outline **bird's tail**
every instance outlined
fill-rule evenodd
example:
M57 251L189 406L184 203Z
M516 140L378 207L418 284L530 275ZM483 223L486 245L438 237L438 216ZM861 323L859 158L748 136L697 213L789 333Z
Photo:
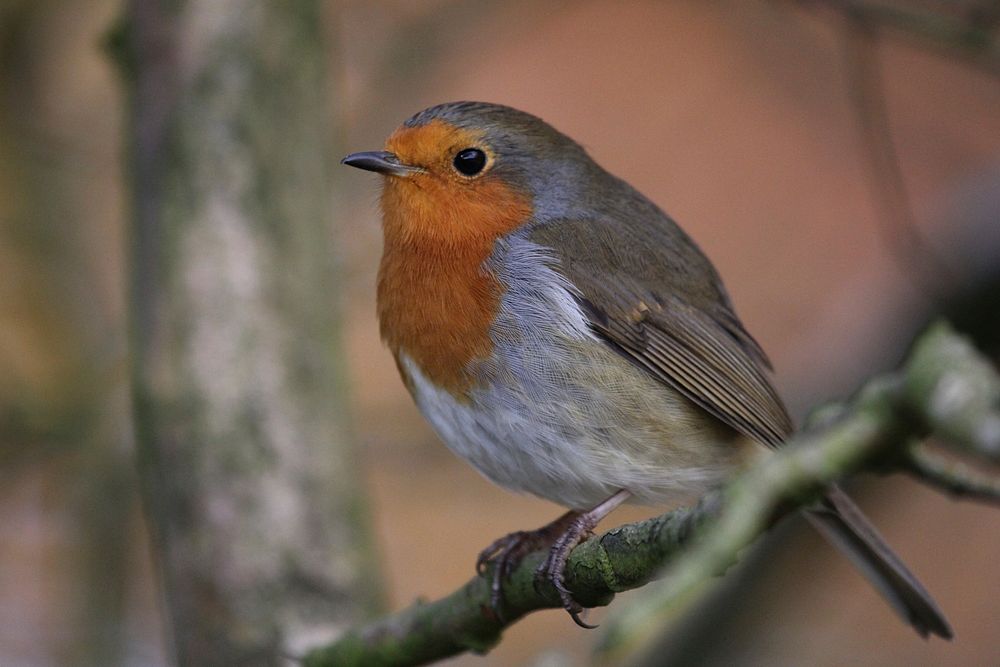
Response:
M896 555L850 498L837 487L832 487L818 507L811 508L805 514L810 523L828 540L843 551L873 584L900 616L923 637L934 634L950 640L952 631L946 619L930 595Z

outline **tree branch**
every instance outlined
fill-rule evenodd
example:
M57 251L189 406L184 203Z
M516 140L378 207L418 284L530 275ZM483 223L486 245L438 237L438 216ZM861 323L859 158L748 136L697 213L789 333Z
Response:
M946 326L938 325L927 332L918 342L905 376L906 401L913 409L913 415L922 418L927 428L972 455L984 458L994 463L1000 462L1000 380L994 367L987 361L963 338L953 334Z
M898 36L920 47L964 62L993 77L1000 77L1000 48L998 48L997 27L1000 22L1000 9L994 1L986 0L977 8L969 8L963 13L961 8L947 2L940 3L936 10L921 9L900 3L872 2L861 0L798 0L799 5L825 7L854 21L863 22L872 30Z
M1000 476L979 470L963 461L936 451L926 443L917 443L911 447L907 457L907 471L923 481L953 495L979 501L1000 504Z
M638 587L653 579L666 564L673 564L654 594L629 607L609 623L601 642L605 651L631 647L659 625L665 612L693 594L700 584L728 568L740 552L779 518L811 502L829 483L862 469L902 468L923 477L919 465L909 463L912 441L940 428L940 436L988 459L995 457L991 430L982 428L999 417L1000 382L994 369L961 338L941 324L922 335L903 370L872 380L847 405L827 410L819 425L797 435L780 451L753 466L724 489L706 494L695 507L678 509L655 518L617 528L583 543L572 552L567 569L566 585L584 606L606 605L616 592ZM549 583L534 587L534 571L546 554L540 550L524 559L504 587L503 620L490 610L489 577L475 577L449 596L433 602L419 602L409 608L350 631L333 644L310 652L302 661L310 667L353 665L418 665L466 651L485 652L498 642L505 627L534 610L561 606ZM687 550L695 534L699 539ZM939 476L928 474L936 484ZM960 477L951 480L960 487Z
M877 31L862 14L847 13L845 59L851 101L855 111L863 150L869 173L874 203L878 209L876 219L885 244L905 273L917 281L925 294L938 301L952 287L961 283L962 276L935 250L922 233L916 218L906 184L898 152L893 137L881 68L877 50Z

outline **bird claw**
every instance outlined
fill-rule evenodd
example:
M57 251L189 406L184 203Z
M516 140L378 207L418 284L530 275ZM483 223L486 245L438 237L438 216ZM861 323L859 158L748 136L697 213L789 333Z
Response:
M557 544L565 535L565 531L575 523L579 516L578 512L570 511L549 524L533 531L516 531L496 540L480 552L477 558L476 569L479 576L485 576L492 563L493 567L490 589L490 605L497 617L503 621L502 604L502 582L510 577L516 567L527 554L543 546L552 545L555 539Z
M477 558L476 565L476 571L479 576L483 576L486 572L490 563L496 559L501 558L504 553L509 550L510 543L520 541L525 536L525 531L516 531L494 541L480 552Z
M581 515L573 520L567 529L552 546L546 559L535 572L534 586L537 592L546 580L551 582L559 597L563 607L577 625L586 629L596 629L597 625L588 624L581 616L586 611L574 598L565 585L565 571L569 555L576 546L593 534L596 522L586 515Z
M480 553L477 562L477 571L482 577L490 563L494 563L490 602L494 612L499 619L504 620L501 610L502 594L502 580L509 577L517 565L527 554L543 545L551 544L547 558L535 572L534 584L536 591L541 592L541 587L546 579L553 585L564 608L578 626L587 629L597 628L583 621L584 609L573 597L565 585L565 570L570 552L585 539L593 534L593 530L602 518L630 497L628 490L621 489L604 501L586 512L572 510L549 524L537 530L516 532L495 541Z
M565 586L562 575L549 570L547 561L536 570L535 584L536 592L545 581L550 581L555 589L565 610L576 624L585 629L596 629L599 625L593 625L584 621L582 617L588 611L577 602Z
M507 579L526 554L536 548L540 531L516 531L496 540L480 552L477 558L476 571L479 576L485 576L491 563L494 566L490 583L490 606L499 619L503 620L502 607L502 581Z

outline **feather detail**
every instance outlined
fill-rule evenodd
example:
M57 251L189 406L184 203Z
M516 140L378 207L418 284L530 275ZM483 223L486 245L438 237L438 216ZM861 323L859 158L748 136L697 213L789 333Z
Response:
M549 248L560 261L558 268L572 284L594 330L616 351L738 432L770 446L778 446L793 428L782 402L766 376L767 359L733 313L719 279L705 259L702 263L688 255L684 266L678 266L669 244L642 247L640 261L615 260L628 248L627 239L612 237L598 220L558 221L538 228L532 237ZM675 283L683 279L700 286L699 292Z

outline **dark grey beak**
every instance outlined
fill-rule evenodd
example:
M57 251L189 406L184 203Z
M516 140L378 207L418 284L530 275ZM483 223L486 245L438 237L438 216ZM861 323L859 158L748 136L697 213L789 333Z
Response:
M369 151L353 153L343 158L340 163L350 166L387 175L400 176L406 176L412 173L423 171L421 168L403 164L395 154L387 151Z

